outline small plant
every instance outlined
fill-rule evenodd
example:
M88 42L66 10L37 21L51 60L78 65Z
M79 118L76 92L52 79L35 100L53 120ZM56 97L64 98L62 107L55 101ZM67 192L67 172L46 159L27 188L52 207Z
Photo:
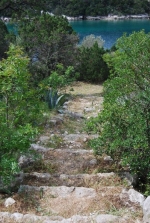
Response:
M44 172L53 173L56 169L56 167L50 163L45 163L44 160L40 159L40 160L35 161L33 164L24 169L24 172L35 172L46 173Z
M58 91L52 90L54 89L49 89L47 92L46 97L46 101L48 104L49 109L53 109L62 105L65 99L65 94L61 95L58 94Z
M50 141L46 143L47 148L48 147L51 147L55 149L59 148L62 144L63 143L63 139L59 136L55 135L51 137Z
M53 109L61 105L65 102L66 98L66 94L62 93L64 94L57 93L60 92L64 92L64 88L72 82L75 81L78 75L72 66L68 66L66 69L62 64L57 64L56 70L52 71L49 77L44 79L39 85L39 86L41 89L41 96L44 97L45 97L47 104L48 102L48 107L51 109Z

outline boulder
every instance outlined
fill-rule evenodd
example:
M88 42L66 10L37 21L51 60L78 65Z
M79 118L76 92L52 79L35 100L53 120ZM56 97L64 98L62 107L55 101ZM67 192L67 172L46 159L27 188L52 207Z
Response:
M133 202L140 204L140 206L144 206L143 205L145 199L144 196L140 193L136 191L133 189L129 189L128 193L130 201Z
M137 175L132 175L131 173L127 172L123 172L119 175L121 175L121 177L126 179L128 183L128 186L132 186L130 185L136 186L138 182L138 178Z
M15 202L16 201L12 198L10 197L6 199L4 203L5 207L7 207L13 205Z
M143 222L146 223L150 223L150 196L148 196L144 202L143 207Z
M31 155L26 156L28 155L21 155L18 161L18 164L20 168L25 168L34 163L36 159L35 160L35 156Z
M127 206L131 206L131 202L141 206L142 208L145 199L143 195L142 194L138 192L133 189L129 189L128 191L124 189L123 188L121 195L120 193L120 198Z
M119 217L117 216L106 214L100 214L102 215L98 215L96 218L96 222L99 223L107 223L105 222L110 223L114 222L114 223L118 221L119 219Z

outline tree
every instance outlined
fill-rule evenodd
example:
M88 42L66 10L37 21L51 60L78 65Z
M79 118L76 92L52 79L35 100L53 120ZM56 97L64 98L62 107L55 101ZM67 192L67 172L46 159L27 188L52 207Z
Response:
M55 69L55 68L58 63L62 63L65 67L74 65L75 61L76 43L77 45L78 38L73 31L72 27L70 26L68 22L65 18L56 16L52 16L48 14L43 14L39 17L34 17L30 22L26 19L19 24L19 34L22 40L21 44L24 48L28 55L31 59L30 68L31 71L34 75L34 79L39 81L44 78L49 76L51 71Z
M84 38L81 43L81 47L82 46L86 48L90 48L97 42L99 48L102 48L104 44L105 41L100 37L102 36L98 36L96 37L95 35L91 34L92 35L89 35L85 37Z
M104 109L103 111L96 120L94 127L100 132L100 136L98 140L92 143L95 149L96 153L100 154L105 153L112 156L115 160L119 161L122 160L122 164L125 165L129 164L130 170L132 173L137 174L141 182L150 183L150 158L149 160L150 152L150 87L150 63L149 59L150 55L150 34L145 34L143 31L133 33L129 36L123 35L117 42L116 46L117 50L110 54L105 54L105 59L111 70L111 74L110 79L107 80L104 86Z
M6 56L6 52L8 48L8 44L5 38L8 33L7 29L5 24L0 20L0 31L1 29L0 36L0 60L4 57Z
M38 93L32 87L30 83L30 75L27 68L28 66L29 60L24 54L20 48L13 45L11 45L8 54L8 58L1 61L0 64L0 113L0 138L1 136L0 145L0 176L3 176L6 181L10 180L13 175L19 171L18 164L17 160L21 154L28 151L30 144L34 137L36 132L37 132L35 122L40 114L39 110L39 106Z
M9 17L15 16L20 17L23 13L25 16L31 13L34 14L40 13L42 9L43 10L46 10L48 6L47 1L47 0L40 1L32 0L1 0L0 5L0 16L11 16Z
M85 0L49 0L48 2L51 9L50 11L54 13L55 14L56 13L60 15L64 14L70 16L82 16L84 20L85 18L86 20L86 16L106 16L109 14L125 14L149 13L150 11L150 2L147 0L142 0L144 1L138 0L121 0L123 1L115 0L91 0L93 1Z
M103 47L99 47L98 42L93 38L94 41L92 45L91 38L88 38L91 40L86 42L86 39L84 45L79 47L78 61L79 61L78 67L78 71L80 74L79 80L89 81L97 83L98 82L102 82L108 78L109 72L108 67L106 63L103 59L103 56L106 52ZM86 45L87 47L84 46ZM100 42L101 44L101 41Z

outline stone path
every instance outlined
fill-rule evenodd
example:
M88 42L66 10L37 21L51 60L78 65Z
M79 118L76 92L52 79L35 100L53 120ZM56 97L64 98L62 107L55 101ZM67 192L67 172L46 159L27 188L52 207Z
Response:
M25 177L23 182L19 189L18 193L11 197L16 201L13 205L6 207L1 203L0 216L0 223L30 223L34 222L41 223L124 223L142 223L142 211L141 204L143 201L139 194L131 188L125 186L125 182L116 174L112 172L104 173L99 171L100 162L94 155L92 150L88 147L88 141L92 138L98 137L95 135L89 135L85 132L83 127L86 119L97 114L102 108L103 99L101 95L94 95L86 95L74 96L69 102L65 103L64 108L61 112L63 114L56 114L47 121L45 132L39 138L36 143L31 145L31 149L35 150L42 155L43 165L52 168L54 171L45 171L41 169L37 171L33 170L25 173ZM110 161L103 161L103 165L110 166Z

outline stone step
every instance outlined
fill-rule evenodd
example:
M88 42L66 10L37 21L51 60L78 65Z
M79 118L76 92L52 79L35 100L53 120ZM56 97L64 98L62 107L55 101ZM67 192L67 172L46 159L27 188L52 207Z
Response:
M23 222L30 223L142 223L142 221L138 219L133 219L133 220L126 216L124 216L122 217L109 214L99 214L95 215L95 214L88 216L75 215L70 218L64 218L60 216L39 216L32 214L26 214L24 215L20 213L14 213L4 212L0 212L0 222L4 223L25 223Z
M29 210L25 213L31 213L36 214L38 209L39 215L48 215L61 216L64 218L70 218L74 215L90 215L95 213L102 214L111 213L115 212L118 213L120 212L125 213L130 216L131 215L135 215L136 213L140 213L141 209L139 198L138 197L135 201L130 194L134 195L133 191L124 191L123 187L119 186L103 186L96 188L77 187L55 186L51 187L47 186L40 186L40 187L25 185L21 185L18 194L20 201L16 196L16 203L12 211L17 213L18 209L18 205L21 206L21 202L24 202L28 200L29 205L31 200L35 207Z
M27 223L35 222L42 223L60 223L58 222L65 223L92 223L90 222L99 223L105 223L109 222L120 223L140 223L142 218L142 209L141 205L143 201L141 196L142 195L132 189L126 190L120 186L105 186L97 188L75 187L58 186L56 187L40 186L40 187L25 185L21 185L17 195L13 196L14 201L12 205L7 207L1 206L1 211L4 211L8 210L11 214L7 212L0 212L0 222L9 223L14 223L18 222L22 223L26 222ZM21 210L22 214L18 212Z
M112 186L120 184L120 185L123 183L119 177L114 173L113 172L109 173L105 173L89 174L79 174L75 175L59 174L40 173L36 172L31 172L33 173L25 173L24 181L23 183L34 186L39 186L43 185L48 186L64 186L85 187L89 187L108 186Z
M97 160L96 160L92 150L78 149L57 149L53 150L50 150L42 155L45 163L49 164L49 163L55 166L56 166L56 170L58 174L73 174L84 173L88 171L90 171L87 173L91 173L97 165Z
M31 147L32 148L36 150L38 149L36 148L42 149L45 151L47 149L48 150L49 148L43 149L45 148L43 147L48 147L48 145L56 144L55 143L59 145L56 145L55 146L56 149L63 148L76 149L87 147L87 142L92 139L97 138L98 138L99 135L97 134L88 134L77 132L79 133L73 134L68 134L68 133L66 130L65 133L62 134L58 133L52 133L48 132L46 135L41 135L38 140L38 143L36 144L32 144ZM58 143L54 141L59 141L59 143ZM59 147L57 148L56 148L57 146Z

